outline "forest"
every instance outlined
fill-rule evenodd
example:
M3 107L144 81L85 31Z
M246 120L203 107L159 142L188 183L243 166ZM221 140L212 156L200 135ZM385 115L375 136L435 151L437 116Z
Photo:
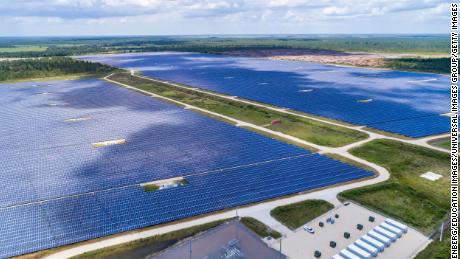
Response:
M449 54L449 35L411 36L398 35L376 36L369 35L343 36L329 36L295 35L293 36L268 36L226 37L172 36L114 37L60 38L0 38L0 57L27 57L60 56L115 52L130 52L163 51L167 50L176 51L186 51L210 53L218 53L237 50L272 49L294 49L325 50L361 52L382 52L428 54ZM37 46L41 49L34 51L22 51L21 46Z
M420 55L424 58L403 58L385 60L384 67L392 69L414 71L441 73L449 73L449 67L448 59L442 57L449 55L450 47L449 35L308 35L252 36L138 36L116 37L0 37L0 59L20 58L55 57L77 56L86 54L161 51L182 51L221 54L225 54L229 51L239 51L268 49L327 50L342 52L400 53ZM1 69L1 78L25 78L29 75L37 76L49 74L64 73L71 68L65 66L76 66L78 70L84 65L78 62L74 63L68 59L60 59L53 58L25 62L24 66L30 66L30 62L40 66L48 62L57 65L48 67L54 71L35 70L20 72L10 71L2 71L7 67L20 66L21 61L13 64L5 63ZM86 64L88 69L92 69L90 64Z
M437 73L448 74L450 70L450 58L407 58L391 59L387 59L385 63L385 67L396 70L415 71L422 71L426 72Z
M100 75L114 71L114 68L106 65L78 60L68 57L45 57L41 58L0 61L0 81L10 81L22 79L27 79L53 77L71 75Z

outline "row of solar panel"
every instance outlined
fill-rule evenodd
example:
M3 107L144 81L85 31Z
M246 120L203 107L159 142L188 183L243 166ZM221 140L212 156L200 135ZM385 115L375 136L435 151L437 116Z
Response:
M268 162L210 173L186 177L187 184L180 187L145 193L139 186L133 186L87 194L45 202L0 209L0 257L6 257L71 243L184 218L259 201L369 176L371 173L319 155L309 155Z
M177 73L184 72L175 70L173 74L167 71L155 72L148 72L145 74L165 79L175 81L216 91L278 106L306 112L321 116L332 118L360 125L368 125L371 127L388 131L402 134L413 137L420 137L428 135L439 134L447 131L449 119L438 115L448 111L447 108L438 112L426 112L411 108L407 108L405 103L392 103L387 101L388 97L382 100L376 99L367 103L359 101L369 99L369 95L364 95L330 94L338 91L337 89L328 87L328 83L323 86L316 84L311 85L307 84L309 89L315 89L310 92L301 92L302 88L297 91L287 92L285 87L287 83L283 80L278 85L271 82L272 78L266 78L265 81L269 81L274 85L267 84L257 87L253 87L256 83L249 80L240 84L232 82L228 82L219 83L217 90L214 85L210 86L209 82L222 82L222 78L206 78L207 82L202 79L193 80L187 77L186 81L181 81L177 79ZM387 127L384 123L396 120L400 121L406 125L406 128L394 127L390 124ZM437 123L433 126L431 121L417 118L423 118L429 116ZM243 78L252 78L247 75ZM213 71L210 75L216 75Z
M368 125L375 128L413 137L420 137L449 131L449 117L435 117L450 110L448 101L449 91L449 77L440 75L394 71L372 70L357 68L329 66L315 63L280 61L245 58L240 58L193 53L136 53L134 54L87 56L81 58L131 69L140 70L147 75L244 98L345 121L360 125ZM388 122L401 121L402 126ZM422 119L430 115L432 120ZM366 103L361 100L372 100Z
M5 206L121 186L230 167L308 153L302 149L275 141L259 135L153 99L116 86L95 80L84 80L80 81L56 82L37 88L28 83L7 85L1 89L0 101L14 96L24 97L22 101L10 105L0 106L0 123L5 126L0 129L5 138L0 139L2 160L0 164L0 206ZM120 138L126 138L128 144L95 149L91 143ZM103 101L96 110L85 102L95 96ZM41 104L49 103L51 99L66 100L67 105L52 107ZM75 122L64 122L66 118L90 116L90 120ZM38 88L42 91L51 91L49 95L31 95ZM26 104L31 96L35 105ZM129 100L129 104L119 99Z

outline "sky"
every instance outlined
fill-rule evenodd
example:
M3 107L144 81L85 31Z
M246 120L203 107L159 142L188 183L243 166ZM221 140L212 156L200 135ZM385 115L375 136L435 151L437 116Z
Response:
M87 35L192 35L223 34L340 34L411 33L415 34L436 33L449 33L450 9L450 2L438 0L272 0L68 0L0 0L0 36L64 36Z

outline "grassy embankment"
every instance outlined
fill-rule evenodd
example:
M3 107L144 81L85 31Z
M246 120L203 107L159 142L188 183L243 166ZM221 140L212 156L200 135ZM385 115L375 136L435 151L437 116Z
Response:
M78 60L67 57L54 57L50 58L26 59L7 61L0 61L0 82L29 81L59 79L69 78L73 79L86 76L100 76L116 70L115 68L106 65Z
M383 139L372 141L351 150L352 154L356 156L385 167L391 174L391 178L387 181L377 184L346 191L340 194L340 197L356 201L373 209L380 211L389 216L403 221L427 233L431 231L442 221L449 209L449 160L449 154L444 153L425 148L396 141ZM444 175L441 179L433 182L419 176L429 171Z
M320 200L308 200L300 202L291 204L277 207L271 211L271 215L280 222L291 229L296 229L306 223L321 215L334 208L332 204L326 201Z
M449 150L451 149L451 141L450 137L446 137L448 138L443 138L434 140L428 143L431 145Z
M270 236L276 239L280 238L281 234L267 226L263 223L256 219L251 217L242 217L241 219L241 223L245 225L245 226L253 231L261 237L264 238Z
M166 84L154 82L146 79L131 76L125 73L118 73L110 77L110 79L125 84L179 101L237 119L243 121L261 126L296 137L320 145L327 146L338 147L358 141L367 138L367 134L353 130L291 115L284 114L247 104L189 90L183 89ZM271 120L281 119L281 125L271 125Z

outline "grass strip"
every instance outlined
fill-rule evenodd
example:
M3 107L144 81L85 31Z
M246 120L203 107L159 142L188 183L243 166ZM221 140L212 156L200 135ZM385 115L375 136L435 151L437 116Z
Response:
M265 238L269 236L273 237L273 238L277 239L281 237L280 233L272 229L263 223L256 219L251 217L242 217L240 221L243 224L250 229L260 236L260 237Z
M177 100L185 103L244 121L253 124L290 135L322 146L339 147L365 139L369 136L364 133L350 129L292 115L269 110L264 108L227 99L177 87L171 85L153 81L133 76L126 73L117 73L109 78L112 80L122 83L147 91ZM271 125L273 120L280 120L281 124Z
M334 208L332 204L326 201L320 200L308 200L300 202L274 208L271 212L271 215L280 222L289 228L294 230L306 223L321 215Z
M137 240L130 242L97 250L82 254L71 258L76 259L83 259L96 258L100 259L113 258L144 258L149 255L159 252L175 244L181 240L192 236L215 227L227 221L228 220L219 220L191 227L167 233L146 238Z

